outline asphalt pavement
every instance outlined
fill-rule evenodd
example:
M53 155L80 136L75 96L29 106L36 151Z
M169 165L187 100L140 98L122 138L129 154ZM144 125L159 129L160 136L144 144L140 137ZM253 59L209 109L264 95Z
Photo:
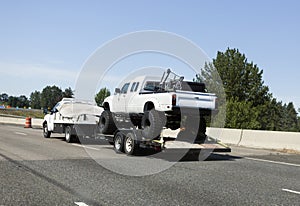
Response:
M228 154L211 154L206 161L186 160L177 162L145 156L132 157L122 154L115 153L112 146L101 140L83 144L77 143L69 144L64 141L62 135L52 134L52 138L48 139L43 138L41 129L26 129L19 126L0 125L0 205L115 205L300 205L300 154L289 154L268 150L236 147L232 147L232 152Z

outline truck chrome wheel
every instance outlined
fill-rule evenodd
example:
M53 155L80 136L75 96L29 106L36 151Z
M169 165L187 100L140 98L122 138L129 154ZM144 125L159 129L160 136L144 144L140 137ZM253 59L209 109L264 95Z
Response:
M126 135L125 139L124 148L124 152L129 155L132 155L137 153L139 147L137 143L136 144L135 135L131 132L130 132Z
M131 138L127 138L125 144L126 151L130 152L132 150L133 146L133 140Z
M65 139L67 143L69 143L73 142L73 135L71 133L71 127L69 126L67 126L65 130Z

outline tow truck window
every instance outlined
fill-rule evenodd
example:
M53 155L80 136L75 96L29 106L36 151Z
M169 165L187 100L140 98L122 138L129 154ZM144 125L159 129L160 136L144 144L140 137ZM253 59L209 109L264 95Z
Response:
M121 93L126 94L128 90L130 83L126 83L126 85L125 83L121 90Z

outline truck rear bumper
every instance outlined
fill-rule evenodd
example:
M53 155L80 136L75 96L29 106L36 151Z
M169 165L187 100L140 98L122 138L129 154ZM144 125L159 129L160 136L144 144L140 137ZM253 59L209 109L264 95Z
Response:
M206 109L200 108L181 107L177 106L173 106L171 111L167 111L166 113L170 115L182 115L180 114L189 115L194 115L198 113L201 115L199 116L207 116L212 115L212 114L217 112L217 110Z

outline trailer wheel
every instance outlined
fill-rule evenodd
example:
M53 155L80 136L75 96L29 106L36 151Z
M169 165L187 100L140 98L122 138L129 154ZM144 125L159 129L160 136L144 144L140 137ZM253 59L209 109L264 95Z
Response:
M124 152L129 155L132 155L137 153L139 147L135 140L134 135L133 133L128 133L125 138L124 145Z
M43 134L44 138L50 138L51 134L51 133L48 129L47 123L46 121L43 125Z
M71 131L71 127L69 126L68 125L65 129L65 139L67 143L70 143L74 142L75 138L75 135L72 135Z
M166 117L164 113L165 112L160 112L154 109L151 110L146 112L145 112L143 117L142 120L141 124L143 131L142 129L142 134L144 137L153 139L160 135L161 131L165 125L166 123Z
M100 125L100 132L104 134L113 134L115 131L117 129L112 116L111 112L108 110L104 110L101 115L100 118L99 127Z
M123 153L124 151L124 136L121 132L117 132L115 135L114 140L114 144L113 142L114 148L114 150L118 153Z

